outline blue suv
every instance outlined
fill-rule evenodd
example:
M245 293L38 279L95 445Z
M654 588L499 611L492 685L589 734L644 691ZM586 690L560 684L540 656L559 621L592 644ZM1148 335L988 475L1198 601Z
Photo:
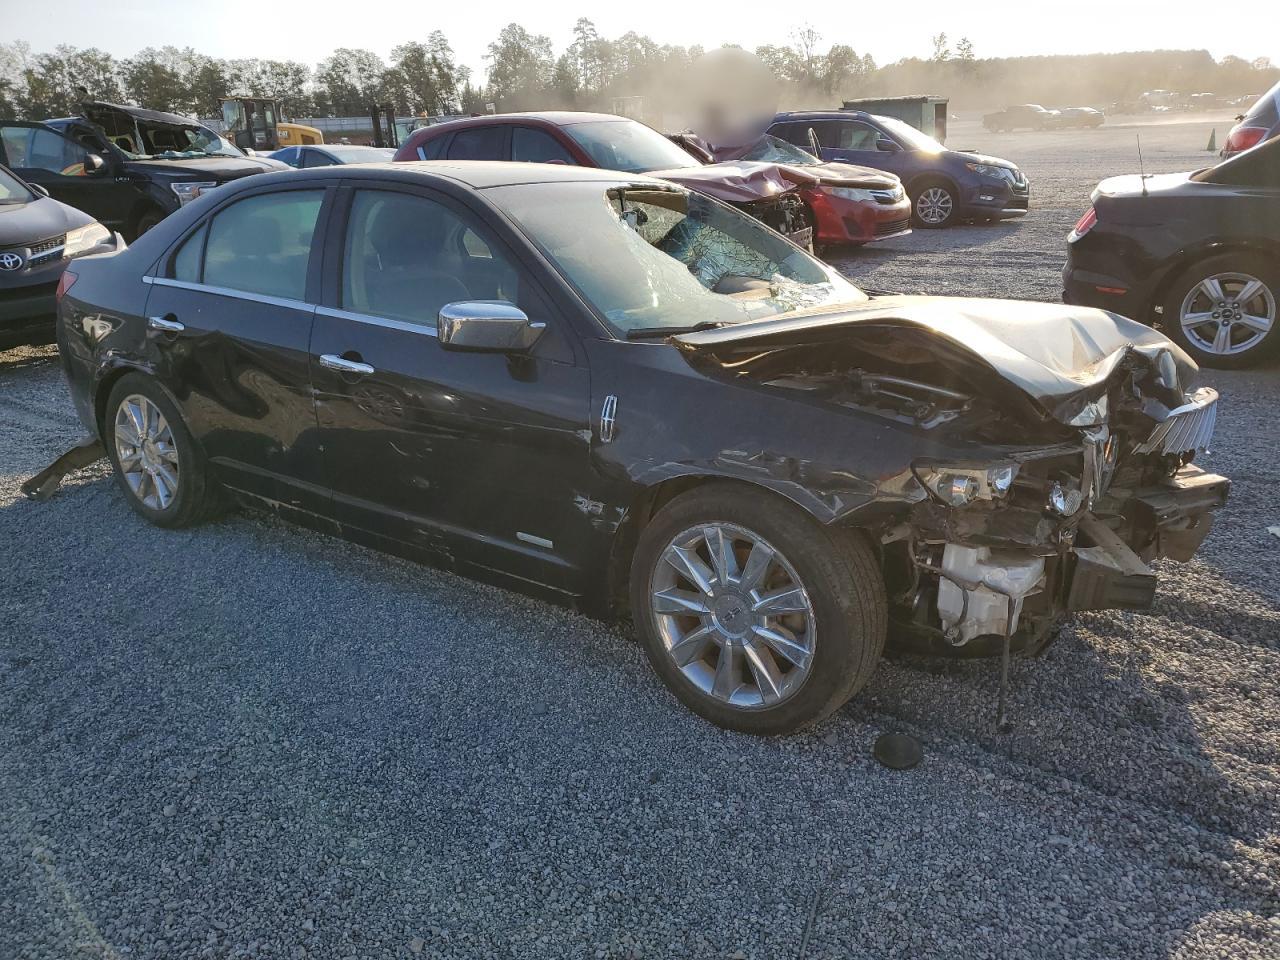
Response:
M997 220L1024 216L1029 208L1030 185L1015 164L1002 159L949 149L902 120L858 111L808 111L777 113L767 133L804 148L810 147L809 130L817 135L823 160L844 162L885 170L901 178L913 203L913 222L921 228L940 228L967 219Z

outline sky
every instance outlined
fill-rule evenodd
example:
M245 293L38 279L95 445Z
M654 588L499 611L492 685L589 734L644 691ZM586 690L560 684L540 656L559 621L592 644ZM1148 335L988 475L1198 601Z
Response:
M27 40L38 53L64 42L78 47L98 46L121 58L147 46L189 46L217 58L249 57L298 60L313 65L338 46L368 48L385 58L399 42L424 39L435 28L447 34L460 61L482 77L486 46L506 23L518 22L534 33L548 35L558 53L571 42L572 23L587 15L606 39L634 30L664 43L711 48L729 42L751 49L763 44L785 44L792 29L808 22L822 34L822 47L842 42L884 64L909 56L928 57L933 33L946 32L952 44L967 34L978 57L1107 52L1160 49L1208 49L1217 59L1231 53L1249 60L1265 56L1280 64L1280 31L1274 30L1275 0L1217 0L1209 17L1202 1L1164 0L1156 4L1139 0L1075 0L1071 3L1031 0L995 6L952 0L911 0L910 5L832 3L824 14L819 6L718 0L650 0L602 5L578 0L484 0L480 3L412 0L363 0L341 3L324 0L219 0L197 4L187 0L60 0L46 5L23 0L0 0L0 42Z

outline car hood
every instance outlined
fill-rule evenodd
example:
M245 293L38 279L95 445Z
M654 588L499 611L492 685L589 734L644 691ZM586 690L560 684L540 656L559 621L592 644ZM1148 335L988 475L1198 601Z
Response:
M49 198L42 197L31 202L0 204L0 248L19 246L48 239L93 222L93 218L76 209Z
M1088 426L1105 418L1094 403L1129 372L1138 370L1133 391L1150 420L1161 421L1182 402L1199 369L1188 355L1153 328L1098 309L1012 300L910 296L885 296L853 304L675 336L675 345L687 355L726 355L748 346L756 353L771 347L850 341L874 331L881 341L886 330L907 331L903 342L921 343L921 338L942 347L942 353L961 358L966 366L987 371L1031 400L1045 416L1070 426Z
M802 173L803 168L748 161L735 161L657 171L648 171L648 175L676 183L695 191L729 203L748 203L781 195L796 189L798 185L810 185L818 182L818 177Z
M1004 159L965 150L949 150L950 154L964 162L972 162L1014 170L1018 169L1015 164Z
M841 162L825 162L818 164L806 164L802 165L778 163L777 166L785 168L799 178L817 177L823 185L859 187L866 189L891 189L901 181L892 173L863 166ZM738 161L746 153L754 149L764 137L760 137L743 145L710 147L703 140L698 142L721 162Z
M269 158L209 156L200 158L174 159L131 160L125 163L127 169L149 173L160 173L173 176L177 179L196 179L206 177L213 180L224 181L259 173L288 169L287 165Z

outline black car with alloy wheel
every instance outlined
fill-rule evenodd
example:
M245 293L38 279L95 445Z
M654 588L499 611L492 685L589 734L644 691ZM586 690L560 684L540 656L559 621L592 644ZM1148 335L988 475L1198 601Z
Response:
M64 269L70 260L89 254L114 250L121 241L115 234L86 214L49 197L41 188L28 184L0 165L0 350L22 345L50 343L54 339L55 294Z
M1280 141L1273 139L1211 167L1192 173L1117 177L1103 181L1093 192L1091 205L1068 237L1068 258L1064 271L1064 301L1104 308L1161 328L1203 366L1227 368L1248 367L1275 355L1280 348L1277 302L1280 298Z
M60 301L60 346L78 416L103 442L122 493L136 513L163 527L188 527L232 501L269 504L276 516L634 623L655 669L679 700L717 725L760 734L789 732L827 716L867 683L888 640L946 652L1038 650L1069 611L1151 604L1155 557L1191 558L1229 484L1192 462L1211 436L1217 393L1193 387L1195 363L1156 330L1098 310L1023 302L866 294L796 245L735 208L667 181L615 171L524 163L437 161L319 168L245 180L195 200L122 253L74 264Z

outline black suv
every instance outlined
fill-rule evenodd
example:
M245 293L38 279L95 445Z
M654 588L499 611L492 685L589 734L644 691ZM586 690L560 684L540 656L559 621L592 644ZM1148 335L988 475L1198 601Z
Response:
M248 156L208 128L181 116L133 107L94 102L84 104L82 116L38 122L0 120L0 161L29 183L41 186L54 198L79 209L132 240L205 190L244 176L288 167L273 160Z

